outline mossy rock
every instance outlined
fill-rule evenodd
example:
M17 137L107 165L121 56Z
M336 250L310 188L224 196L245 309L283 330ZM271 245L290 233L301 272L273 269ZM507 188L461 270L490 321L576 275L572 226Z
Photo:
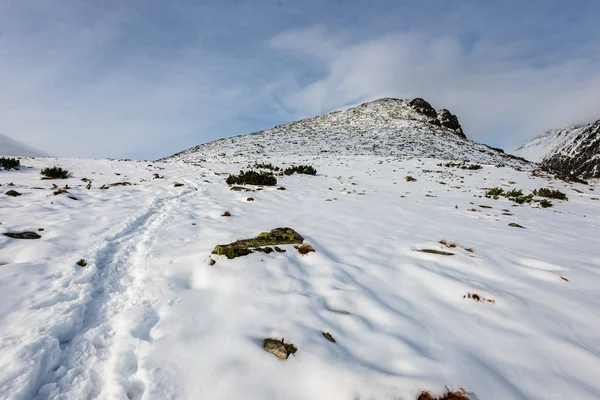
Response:
M273 249L266 246L273 246L289 244L303 244L304 238L291 228L277 228L267 232L260 233L256 238L239 240L230 244L218 245L213 249L213 254L219 255L223 255L230 259L250 254L255 251L260 251L269 254Z
M40 239L41 237L40 235L34 232L19 232L21 233L13 232L9 232L7 233L3 233L4 236L15 239Z

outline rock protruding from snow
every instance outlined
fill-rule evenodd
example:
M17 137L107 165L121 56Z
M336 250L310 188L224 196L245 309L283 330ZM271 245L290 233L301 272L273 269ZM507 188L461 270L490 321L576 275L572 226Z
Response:
M514 151L514 154L531 161L540 163L545 168L564 176L578 177L584 179L600 179L600 120L588 125L563 129L551 130L537 137Z
M466 137L456 115L452 114L449 110L445 109L441 109L438 113L438 119L441 125L442 126L454 131L455 134L463 138L467 138Z
M436 111L428 102L421 98L415 98L409 102L409 106L417 112L426 116L430 118L433 123L437 125L434 121L437 120L438 116Z

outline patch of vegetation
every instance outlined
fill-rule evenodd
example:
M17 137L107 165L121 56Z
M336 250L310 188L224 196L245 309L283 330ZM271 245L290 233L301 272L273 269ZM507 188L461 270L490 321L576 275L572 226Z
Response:
M431 254L435 254L439 255L450 256L454 255L454 253L444 251L433 249L418 249L417 251Z
M254 249L253 250L257 252L261 252L267 254L269 254L274 251L272 247L266 246L268 247L258 247Z
M533 191L533 194L536 196L549 198L568 201L568 199L567 195L559 190L555 190L547 188L541 188Z
M405 176L405 180L408 182L416 182L417 180L417 179L411 176Z
M295 246L295 247L301 255L305 255L311 252L316 252L316 251L310 244L306 243L299 245Z
M476 293L471 294L469 291L468 294L463 296L463 298L467 298L475 300L477 302L483 302L496 303L496 301L492 299L487 299L483 297Z
M42 175L42 179L46 180L55 179L65 179L69 178L71 174L70 173L69 171L60 167L55 166L53 167L48 167L41 170L40 174Z
M499 197L504 195L504 189L503 189L499 187L495 187L497 188L493 188L486 191L484 195L487 198L493 198L497 200Z
M487 190L484 195L487 198L492 198L496 200L501 196L506 198L518 204L529 203L533 202L533 194L524 195L521 189L512 189L506 192L501 187L498 187Z
M84 267L88 265L86 261L82 258L83 259L78 260L76 264L81 267Z
M213 249L213 254L226 256L229 260L238 257L248 255L255 251L265 252L257 249L267 246L290 244L303 244L304 238L291 228L277 228L267 232L260 233L256 238L240 240L226 245L218 245ZM281 252L283 251L278 250L275 247L275 251Z
M258 169L268 169L272 171L280 171L280 167L274 165L270 163L255 163L254 167Z
M466 395L467 394L464 390L460 389L455 391L449 391L441 396L433 396L429 391L424 391L418 396L417 400L470 400Z
M301 165L297 166L294 166L286 168L283 172L286 175L291 175L295 173L302 174L311 175L315 176L317 172L315 168L311 166L307 165Z
M277 180L275 176L270 172L266 172L250 170L248 171L242 171L237 175L230 175L226 180L227 185L256 185L273 186L277 184Z
M467 170L478 170L482 168L482 166L478 164L471 164L470 165L469 160L464 160L463 162L459 163L455 162L441 163L437 164L437 166L446 167L450 167L462 169Z
M231 213L228 211L225 212L221 215L224 217L231 217Z
M287 251L284 249L279 248L281 247L276 246L275 245L274 249L276 252L280 253L284 253Z
M9 158L1 157L0 160L0 165L3 169L8 171L9 170L13 169L18 170L20 169L20 160L19 160L15 158Z
M552 202L546 199L542 199L542 200L537 201L543 209L544 208L549 208L553 206Z
M514 223L509 223L508 226L518 228L523 228L524 230L524 227L518 224Z
M6 232L8 233L3 233L4 236L15 239L24 239L28 240L35 239L39 239L42 237L41 236L34 232Z

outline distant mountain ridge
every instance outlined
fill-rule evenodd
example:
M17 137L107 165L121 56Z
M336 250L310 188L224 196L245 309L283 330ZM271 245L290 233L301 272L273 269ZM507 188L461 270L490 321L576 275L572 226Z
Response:
M23 144L7 136L0 133L0 156L21 157L32 156L34 157L43 156L43 153L29 146Z
M467 160L490 164L505 164L517 167L529 165L526 161L485 145L477 143L467 139L457 117L445 109L436 110L425 100L418 98L412 100L389 98L383 98L346 109L278 126L254 133L222 139L199 145L171 156L169 159L192 162L204 159L238 159L267 157L271 155L282 156L313 156L327 154L350 156L370 155L387 156L410 156L427 157L440 159Z
M514 151L513 154L538 163L543 167L566 176L576 176L583 179L600 179L600 119L587 125L562 129L549 130Z

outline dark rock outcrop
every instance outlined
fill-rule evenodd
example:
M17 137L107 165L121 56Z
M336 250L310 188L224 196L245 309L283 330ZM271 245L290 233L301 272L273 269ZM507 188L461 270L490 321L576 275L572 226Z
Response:
M18 192L14 190L10 190L6 192L5 195L13 197L16 197L21 196L21 193Z
M442 126L447 128L455 132L455 134L463 138L466 138L456 115L452 114L446 109L441 109L438 113L438 119L441 125Z
M561 176L572 177L578 177L584 179L600 179L600 120L579 129L573 130L574 137L564 146L552 154L546 156L541 163L542 167L556 173Z
M436 111L428 102L421 98L415 98L409 102L409 106L419 113L429 117L432 119L437 119L438 116Z

